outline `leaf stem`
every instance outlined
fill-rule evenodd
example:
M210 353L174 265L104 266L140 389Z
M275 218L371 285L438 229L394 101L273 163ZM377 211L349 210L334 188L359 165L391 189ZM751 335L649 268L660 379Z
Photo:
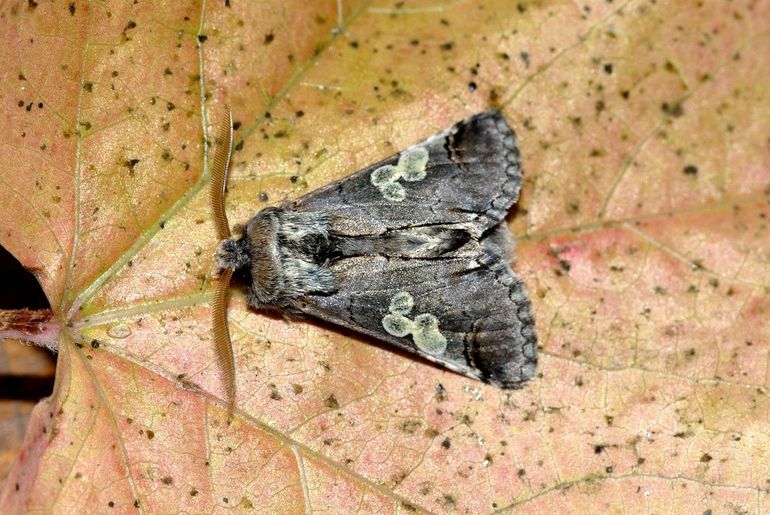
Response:
M58 341L60 330L60 326L51 309L35 310L22 309L18 310L0 310L0 339L20 339L47 348L55 352L58 350Z

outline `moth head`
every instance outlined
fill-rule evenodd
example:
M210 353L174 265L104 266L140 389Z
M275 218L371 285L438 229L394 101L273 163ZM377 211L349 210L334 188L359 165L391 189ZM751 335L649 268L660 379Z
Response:
M249 244L248 239L244 237L238 238L229 237L221 240L218 248L216 257L218 266L221 269L229 268L236 272L250 264Z
M233 132L232 117L229 107L225 107L225 114L219 130L216 150L211 170L210 194L215 222L220 243L217 254L217 263L221 270L212 305L212 329L218 361L221 366L227 399L228 412L232 414L235 398L235 372L234 357L227 319L227 300L230 281L234 271L244 266L249 260L244 240L232 238L225 210L225 200L226 184L232 149L232 140Z

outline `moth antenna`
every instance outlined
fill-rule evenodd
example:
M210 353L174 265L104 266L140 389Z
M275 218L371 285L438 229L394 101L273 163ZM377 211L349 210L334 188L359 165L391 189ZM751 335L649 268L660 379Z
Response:
M220 126L218 134L218 144L215 153L211 174L210 193L217 233L220 240L228 239L231 234L225 209L225 191L231 156L233 133L232 115L229 106L225 106L225 115Z
M229 290L229 284L233 274L233 268L227 267L222 272L218 282L212 307L213 315L213 336L215 344L217 360L222 366L229 416L233 413L235 398L235 372L234 355L229 330L227 312L227 302ZM225 209L225 197L226 185L232 150L233 129L231 109L225 105L225 115L222 120L218 133L218 142L214 157L211 173L210 192L211 201L218 238L222 240L232 237Z
M229 289L229 285L233 272L232 268L228 267L222 271L216 290L212 308L213 312L213 335L216 349L217 361L222 364L223 375L228 405L228 414L232 414L235 400L235 373L234 354L230 337L227 313L227 304Z

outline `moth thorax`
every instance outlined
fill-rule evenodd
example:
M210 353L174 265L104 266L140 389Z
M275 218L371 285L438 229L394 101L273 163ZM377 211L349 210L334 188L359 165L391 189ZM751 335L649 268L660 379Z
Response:
M327 266L330 249L328 229L329 223L328 217L322 213L300 213L277 208L264 208L247 223L244 240L248 240L251 277L249 292L249 302L256 307L266 305L281 307L290 306L293 301L308 293L330 293L334 287L335 281Z
M220 242L217 252L217 263L220 268L231 268L235 271L240 269L248 265L250 261L249 250L249 241L245 238L236 239L232 238L227 238Z

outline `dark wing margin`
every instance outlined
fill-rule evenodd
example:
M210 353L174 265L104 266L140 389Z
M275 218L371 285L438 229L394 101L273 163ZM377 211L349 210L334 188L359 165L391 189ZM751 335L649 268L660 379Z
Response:
M511 310L503 316L515 318L518 323L511 323L511 329L514 334L510 341L506 335L495 332L493 320L483 317L479 320L471 342L469 355L486 376L481 379L486 381L492 378L492 382L506 388L518 388L534 376L537 363L537 340L531 304L524 284L510 266L513 256L513 242L505 225L499 225L482 240L481 263L493 272L497 281L508 288L508 298L504 305Z
M308 295L296 302L295 307L305 313L371 336L423 357L451 370L505 388L518 388L535 374L537 343L531 309L524 285L507 263L509 241L506 226L498 226L478 243L476 258L460 257L441 259L396 259L375 255L346 258L331 264L331 270L343 286L331 295Z
M465 202L471 203L465 208L477 212L483 212L487 219L485 229L503 220L511 206L518 201L522 180L522 171L516 135L500 112L493 111L476 115L455 125L446 136L446 147L450 160L466 173L452 178L461 182L457 185L466 193ZM476 177L482 173L487 174L484 178ZM498 189L489 189L491 185L498 186ZM465 206L461 203L458 207L462 210ZM447 205L448 210L454 206ZM470 177L475 180L467 181Z
M518 198L522 180L520 157L515 134L500 112L490 111L470 117L412 147L327 186L314 191L291 203L288 208L299 211L319 211L329 214L332 220L331 230L337 233L352 236L380 234L385 231L405 227L434 224L463 224L474 227L479 236L501 221Z

